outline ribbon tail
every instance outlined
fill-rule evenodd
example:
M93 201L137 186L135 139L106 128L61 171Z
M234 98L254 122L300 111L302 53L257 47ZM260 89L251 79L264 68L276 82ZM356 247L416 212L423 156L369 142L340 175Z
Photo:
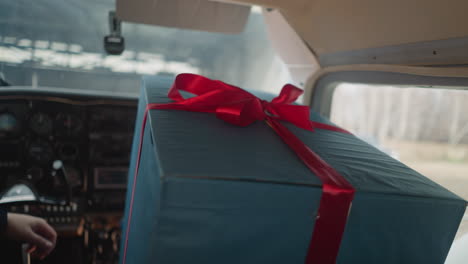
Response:
M322 187L322 194L314 228L305 263L308 264L335 264L338 256L341 243L354 194L354 190L347 189L343 189L337 186L326 184L324 183Z
M282 124L278 121L268 116L267 122L281 138L298 156L311 171L320 178L323 184L322 189L322 194L315 224L305 263L308 264L329 264L336 263L340 245L349 213L355 190L342 176L322 159Z

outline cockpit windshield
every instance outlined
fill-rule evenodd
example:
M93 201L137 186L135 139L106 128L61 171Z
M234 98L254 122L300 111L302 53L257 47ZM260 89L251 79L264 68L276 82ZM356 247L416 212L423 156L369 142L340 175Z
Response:
M122 35L125 39L125 50L121 55L115 56L106 54L103 44L104 37L109 34L108 15L110 11L115 10L115 0L83 0L79 1L47 0L30 1L26 0L0 0L0 76L7 85L39 87L40 86L115 91L135 93L139 91L141 75L165 75L174 76L182 72L198 73L214 79L219 79L249 89L268 90L289 81L287 70L273 50L270 43L260 8L252 8L246 27L241 34L223 34L137 24L123 22L122 27Z

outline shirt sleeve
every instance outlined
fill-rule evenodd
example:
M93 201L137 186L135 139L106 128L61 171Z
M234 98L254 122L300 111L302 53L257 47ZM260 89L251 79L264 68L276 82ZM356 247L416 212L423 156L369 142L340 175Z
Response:
M3 235L7 227L7 211L5 209L1 208L0 209L0 234Z

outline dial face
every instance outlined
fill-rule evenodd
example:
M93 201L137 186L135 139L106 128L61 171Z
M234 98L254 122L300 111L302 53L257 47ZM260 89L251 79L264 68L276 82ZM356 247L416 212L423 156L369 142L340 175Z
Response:
M13 133L19 130L19 123L16 117L11 113L6 112L0 114L0 133Z
M34 141L36 142L32 142L29 146L28 153L29 157L31 160L41 164L45 164L52 161L54 155L52 147L50 144L44 141Z
M31 119L30 122L30 126L32 130L36 133L40 135L46 135L51 133L53 124L52 119L46 114L41 112L37 112L39 113L34 114Z
M59 113L56 117L56 130L58 134L68 136L74 136L79 134L82 130L82 122L78 115L77 115L70 113Z

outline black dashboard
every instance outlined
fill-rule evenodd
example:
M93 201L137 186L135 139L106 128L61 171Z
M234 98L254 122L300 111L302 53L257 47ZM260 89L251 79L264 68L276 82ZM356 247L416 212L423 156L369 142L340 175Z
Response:
M92 246L91 236L103 236L107 238L113 237L114 241L101 242L115 248L118 241L120 220L123 212L130 155L136 115L137 99L134 95L122 95L97 93L93 94L88 91L63 91L43 89L15 89L7 88L0 91L0 196L10 188L18 184L24 184L31 188L39 198L40 202L19 202L0 204L12 212L28 213L45 218L64 237L80 237L79 243L88 248ZM54 164L61 164L58 170Z

